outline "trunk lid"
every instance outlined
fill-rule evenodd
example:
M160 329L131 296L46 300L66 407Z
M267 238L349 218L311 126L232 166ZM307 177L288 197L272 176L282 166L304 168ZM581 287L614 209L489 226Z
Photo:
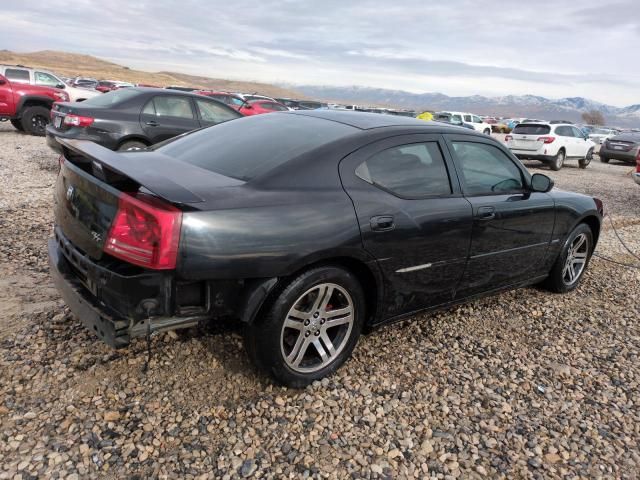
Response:
M124 192L133 194L139 192L150 194L184 210L197 209L197 205L204 201L200 192L223 186L234 186L242 182L175 160L153 151L131 152L114 152L94 143L86 141L60 140L64 158L55 188L55 221L64 234L75 246L94 259L102 259L104 246L114 219L118 211L119 199Z

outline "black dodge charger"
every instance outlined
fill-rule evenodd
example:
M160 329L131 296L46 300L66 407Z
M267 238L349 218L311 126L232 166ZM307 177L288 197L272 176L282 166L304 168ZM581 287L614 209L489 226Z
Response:
M112 150L138 150L193 130L214 125L244 116L232 108L220 102L201 95L173 90L140 87L115 90L82 102L72 102L54 103L51 112L51 123L47 126L46 135L48 145L56 151L60 151L59 139L91 140Z
M87 327L112 347L126 346L134 336L232 317L245 324L245 347L251 359L285 385L301 387L332 372L348 359L362 331L428 309L440 308L505 289L540 283L555 293L577 288L598 239L603 210L600 200L579 194L552 190L553 182L542 174L531 175L505 147L490 137L461 128L401 117L354 112L313 111L254 116L202 129L140 152L114 152L87 141L62 141L64 154L56 188L55 237L48 245L52 275L67 304Z

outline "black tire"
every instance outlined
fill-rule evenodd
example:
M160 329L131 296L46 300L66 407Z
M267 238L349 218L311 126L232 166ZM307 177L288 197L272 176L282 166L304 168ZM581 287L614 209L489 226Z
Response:
M554 160L548 163L551 170L557 171L561 169L563 165L566 158L566 154L564 150L565 149L560 149Z
M11 119L10 122L15 129L19 131L24 132L24 129L20 120L16 119Z
M581 223L571 232L566 241L547 278L542 285L549 290L556 293L563 293L568 292L576 288L579 284L588 266L593 250L594 245L592 232L588 225ZM587 242L586 251L586 256L583 267L577 275L575 279L570 282L566 278L567 274L565 270L568 258L569 252L577 238L583 235Z
M118 147L118 151L133 151L138 150L145 149L149 146L144 143L145 142L134 140L130 141L126 141L123 143Z
M586 157L581 159L579 159L579 168L584 169L591 163L593 157L594 151L592 147L587 153Z
M304 272L292 280L277 293L269 302L255 321L245 329L244 342L249 358L256 367L269 373L282 385L295 388L301 388L334 372L349 358L358 340L365 319L365 303L363 290L356 277L351 273L339 267L333 266L321 266ZM306 299L306 295L312 295L315 288L322 289L324 285L336 285L335 293L330 293L326 303L330 301L351 300L352 312L350 327L329 327L335 336L331 341L338 345L335 356L326 363L320 357L318 349L308 342L319 341L324 337L318 335L319 330L312 334L311 330L320 329L325 320L313 314L313 307L303 309L301 313L310 314L304 325L300 322L299 333L285 326L285 320L294 318L289 315L294 306L301 306L301 299ZM302 352L303 362L310 355L307 365L300 363L299 368L318 368L314 371L299 372L286 358L286 353L293 359L299 341L303 346L296 351ZM316 301L320 302L322 294L319 289ZM291 352L286 352L287 345L291 347ZM347 293L348 297L343 296L343 291ZM327 347L325 354L331 351ZM324 340L321 346L326 347ZM305 350L303 345L309 345Z
M486 135L490 135L489 136L491 135L491 131L490 129L486 129L482 132Z
M44 136L46 132L46 127L50 119L50 110L42 106L32 106L24 109L21 118L21 123L25 132L36 136Z
M600 161L603 163L609 163L610 159L601 155L598 157L600 157Z

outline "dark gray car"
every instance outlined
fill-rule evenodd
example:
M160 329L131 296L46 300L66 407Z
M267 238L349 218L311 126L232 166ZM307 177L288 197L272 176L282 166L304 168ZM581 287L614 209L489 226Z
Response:
M622 133L604 141L599 152L600 158L603 163L608 163L611 159L618 160L628 163L635 164L639 154L640 148L640 133Z
M50 147L59 152L61 148L57 139L70 140L90 140L112 150L132 150L141 149L193 130L214 125L244 116L234 109L222 103L204 96L174 90L147 88L128 88L113 91L87 100L81 103L75 102L55 103L51 112L51 123L46 130L47 142Z

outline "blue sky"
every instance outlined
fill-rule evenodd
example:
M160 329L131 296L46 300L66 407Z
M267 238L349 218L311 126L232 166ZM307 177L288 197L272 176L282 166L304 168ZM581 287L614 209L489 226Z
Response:
M0 47L21 52L49 49L91 54L135 68L177 71L214 77L299 84L359 85L423 92L439 92L451 95L487 95L530 94L554 97L583 96L606 103L623 106L640 102L640 0L566 2L542 0L531 2L499 2L495 0L450 0L446 2L422 0L357 0L351 1L239 0L228 2L197 0L170 1L78 0L63 5L37 0L3 1Z

